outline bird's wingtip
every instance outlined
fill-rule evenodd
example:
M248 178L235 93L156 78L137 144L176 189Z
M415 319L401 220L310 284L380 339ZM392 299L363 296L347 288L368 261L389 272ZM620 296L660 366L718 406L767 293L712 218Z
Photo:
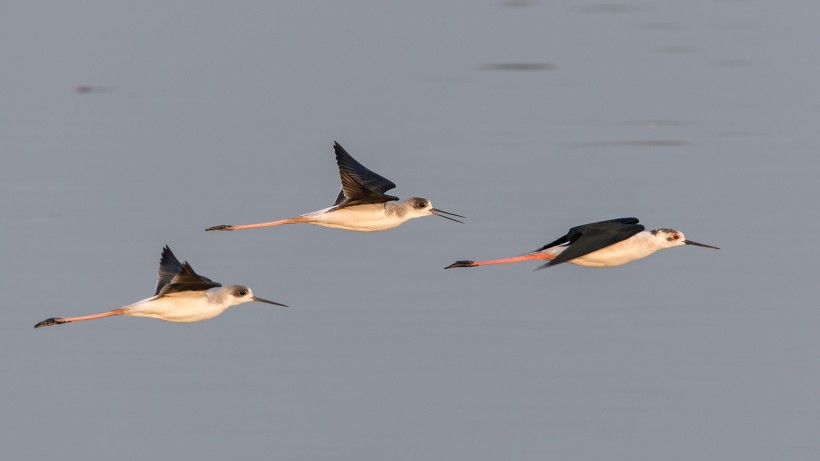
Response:
M166 244L163 248L163 249L161 253L160 263L161 265L163 261L171 260L175 260L176 258L170 247Z
M543 264L532 270L534 271L539 271L547 268L552 266L551 262L549 263Z

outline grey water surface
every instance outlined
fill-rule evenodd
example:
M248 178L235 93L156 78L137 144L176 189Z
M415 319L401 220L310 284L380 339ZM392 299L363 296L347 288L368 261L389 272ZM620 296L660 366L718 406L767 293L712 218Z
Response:
M669 1L420 1L199 2L4 2L0 7L0 181L2 321L0 325L0 456L4 460L638 460L820 460L820 311L818 300L820 62L817 51L819 4L811 1L715 0ZM207 226L281 219L332 205L340 185L331 146L337 140L360 162L397 183L396 196L427 196L436 207L469 217L464 225L431 216L386 232L359 233L302 225L226 233L203 232ZM576 224L635 215L649 228L672 227L721 250L679 247L616 269L596 269L563 265L534 273L537 262L444 271L456 259L490 259L518 255L552 241ZM202 274L226 284L247 283L257 295L293 306L241 305L210 321L181 325L139 318L114 318L33 330L33 324L48 317L93 314L151 296L161 249L166 244Z

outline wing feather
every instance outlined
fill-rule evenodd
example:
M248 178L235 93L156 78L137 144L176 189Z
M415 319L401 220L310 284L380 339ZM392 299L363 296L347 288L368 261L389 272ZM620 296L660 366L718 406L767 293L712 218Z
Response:
M206 277L198 275L195 272L187 261L181 264L167 245L163 249L162 257L160 262L159 275L155 296L159 297L174 293L186 291L202 291L222 285Z
M181 271L181 264L167 245L164 246L160 261L158 279L155 292L155 295L158 295L164 286L171 282L175 275Z
M340 208L356 205L375 203L383 203L399 199L396 197L384 193L396 187L393 182L368 169L357 161L338 143L334 143L334 148L339 169L342 188L335 202L335 207Z

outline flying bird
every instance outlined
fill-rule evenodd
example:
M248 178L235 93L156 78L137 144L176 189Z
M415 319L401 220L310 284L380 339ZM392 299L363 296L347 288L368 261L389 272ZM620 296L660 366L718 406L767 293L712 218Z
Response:
M660 250L685 245L698 246L715 249L720 249L714 246L703 244L686 239L683 233L673 229L663 228L647 231L637 218L621 218L576 226L570 229L566 235L529 253L509 258L485 261L460 260L444 268L469 267L517 262L529 260L550 260L536 269L541 269L566 262L580 266L599 267L613 267L623 265L646 257Z
M357 161L338 143L334 143L334 147L341 180L342 187L333 206L320 210L281 220L254 224L236 225L221 225L209 227L205 231L227 231L302 223L353 231L368 232L388 230L396 227L413 218L435 215L458 222L463 222L449 216L465 217L433 208L429 199L414 197L399 201L397 197L384 194L397 186L393 182L368 169Z
M187 261L181 264L166 244L163 250L159 268L159 276L154 296L123 307L98 314L76 317L61 318L57 317L47 319L36 324L34 328L121 315L153 318L173 322L195 322L210 319L217 316L230 307L244 303L255 301L286 307L286 305L264 299L254 296L252 291L248 286L234 285L224 287L220 284L196 273Z

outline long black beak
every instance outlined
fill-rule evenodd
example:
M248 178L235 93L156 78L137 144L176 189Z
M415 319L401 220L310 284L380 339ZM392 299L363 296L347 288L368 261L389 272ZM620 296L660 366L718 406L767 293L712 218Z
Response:
M689 240L684 240L685 245L690 245L703 247L715 249L721 249L717 247L696 242Z
M285 307L290 307L286 305L261 298L255 296L251 299L253 299L253 301L261 302L275 305Z
M456 214L440 210L435 208L431 208L430 210L433 214L456 222L463 223L463 221L458 220L445 215L455 216L466 219L466 217Z

